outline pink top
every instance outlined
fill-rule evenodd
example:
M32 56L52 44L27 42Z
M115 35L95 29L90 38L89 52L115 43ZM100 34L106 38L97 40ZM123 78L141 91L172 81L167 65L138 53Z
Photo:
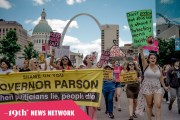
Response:
M121 67L123 66L117 66L119 67L114 67L114 75L116 82L120 82L120 80L119 75L123 68Z

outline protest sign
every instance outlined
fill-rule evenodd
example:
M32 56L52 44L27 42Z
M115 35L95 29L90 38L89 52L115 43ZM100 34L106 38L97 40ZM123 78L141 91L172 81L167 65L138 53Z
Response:
M49 45L49 46L58 47L60 43L61 35L60 33L54 32L50 32Z
M158 47L158 40L153 40L153 41L152 45L144 46L143 47L144 50L155 51L157 52L159 48Z
M151 39L153 36L153 32L152 15L152 10L148 9L150 10L141 10L130 12L127 13L127 16L128 22L132 36L133 41L133 45L136 46L144 46L148 44L149 43L151 43Z
M79 105L88 106L92 106L96 107L100 106L102 88L103 70L101 69L95 69L87 70L83 69L85 70L71 70L63 72L61 71L56 71L34 72L12 73L8 75L1 74L0 77L0 104L6 103L19 102L25 102L44 101L65 100L69 100L69 99L74 101Z
M104 65L108 64L109 59L110 55L110 52L108 51L103 51L103 53L101 55L99 62L97 63L97 67L100 68Z
M103 73L104 79L107 80L113 80L113 71L111 70L104 70Z
M117 46L115 45L111 47L110 52L110 57L124 57L125 55L122 51L119 46Z
M120 74L120 81L122 84L126 84L133 83L137 82L137 73L135 72L126 72L128 73L124 73Z
M175 41L175 49L176 51L180 51L180 38L176 38Z

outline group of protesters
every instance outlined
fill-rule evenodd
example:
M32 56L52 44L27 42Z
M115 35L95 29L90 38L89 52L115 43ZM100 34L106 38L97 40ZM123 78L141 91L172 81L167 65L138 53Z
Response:
M103 79L103 85L102 92L104 97L106 109L105 112L109 117L113 119L114 117L113 110L115 105L117 109L120 113L122 111L120 102L121 97L122 89L125 89L128 100L129 116L129 120L133 120L133 118L137 118L137 114L141 115L146 111L148 116L148 120L152 120L154 113L152 113L153 106L156 108L155 111L156 120L161 120L161 105L163 98L169 104L168 109L171 110L174 102L177 96L178 110L179 115L180 113L180 62L178 59L174 59L171 64L167 64L161 67L158 64L158 58L156 53L151 53L147 56L144 56L142 49L140 47L140 62L131 61L127 61L125 56L122 61L120 65L120 60L117 59L112 61L105 65L103 65L103 69L108 70L112 70L113 74L113 79L109 80L110 79ZM11 67L9 61L1 59L1 66L0 74L6 74L14 72L42 71L47 70L47 61L43 60L44 65L43 69L40 65L40 61L36 58L32 58L31 60L25 60L21 69L16 66ZM57 58L55 63L54 61L55 51L53 48L49 65L55 70L71 70L76 69L71 62L68 56L64 56L61 58ZM133 72L137 73L136 81L132 83L128 84L122 84L119 76L124 73L128 73ZM90 55L88 55L84 58L83 63L85 65L80 65L77 69L94 69L98 67L93 64L95 59ZM79 106L85 112L86 112L91 119L96 120L97 118L96 113L98 108L89 106ZM116 100L116 105L112 103Z

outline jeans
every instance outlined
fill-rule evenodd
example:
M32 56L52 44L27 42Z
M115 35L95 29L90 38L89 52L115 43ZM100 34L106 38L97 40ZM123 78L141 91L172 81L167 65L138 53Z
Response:
M111 90L113 91L102 91L104 96L106 107L106 111L109 113L113 113L113 98L115 90Z
M170 91L170 95L171 97L170 102L172 102L172 104L175 100L177 96L177 101L179 111L180 109L180 87L178 88L171 88Z

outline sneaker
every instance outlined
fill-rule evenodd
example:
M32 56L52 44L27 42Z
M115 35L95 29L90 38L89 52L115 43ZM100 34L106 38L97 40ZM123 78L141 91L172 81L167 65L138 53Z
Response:
M129 120L133 120L133 116L130 116Z
M172 103L170 103L168 107L169 111L171 111L172 107Z
M166 101L167 104L171 103L169 102L171 101Z
M109 118L114 119L114 117L113 113L109 113Z
M133 117L136 118L138 118L136 114L134 113L133 112Z
M155 116L152 112L152 117L156 117Z
M120 108L118 108L118 111L121 112L123 110Z
M115 97L115 101L117 102L118 100L117 99L119 98Z
M106 111L105 114L108 114L108 111Z
M102 109L99 107L96 109L99 111Z

